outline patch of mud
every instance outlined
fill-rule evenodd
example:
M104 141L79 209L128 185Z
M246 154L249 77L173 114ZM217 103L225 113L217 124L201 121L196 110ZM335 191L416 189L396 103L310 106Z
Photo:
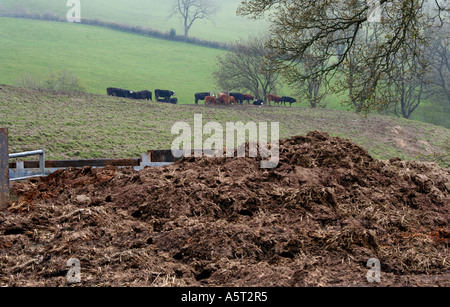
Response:
M412 127L407 128L400 126L395 126L391 131L392 138L396 146L403 151L407 151L412 153L416 155L425 154L432 154L433 150L432 146L426 141L417 139L417 132L413 131Z

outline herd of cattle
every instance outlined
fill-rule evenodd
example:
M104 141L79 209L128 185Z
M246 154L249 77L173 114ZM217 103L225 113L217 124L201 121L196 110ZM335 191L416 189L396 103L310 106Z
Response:
M210 92L195 93L195 104L197 104L201 101L205 101L205 105L225 105L225 106L237 104L243 104L245 100L248 104L252 103L254 105L260 106L264 104L264 100L255 100L255 97L249 94L223 92L215 95ZM152 92L147 90L135 92L129 90L118 88L108 88L106 93L110 96L114 96L126 98L148 100L153 100L152 96ZM179 99L173 97L175 91L155 89L155 97L156 101L177 104ZM268 106L272 103L279 105L289 103L291 106L298 101L294 98L285 96L280 97L275 95L269 94L268 97Z
M143 100L153 100L152 93L151 91L147 90L135 92L129 90L118 88L107 88L107 93L109 96L113 96L127 98ZM155 97L156 101L161 102L165 102L174 104L178 104L178 98L171 98L175 94L173 91L156 89L155 92Z
M199 100L204 100L206 105L227 105L240 104L242 105L246 100L249 105L253 100L253 105L260 106L264 104L264 100L255 100L255 97L249 94L235 93L219 93L217 97L209 92L204 92L195 94L195 102L197 105ZM290 103L290 106L298 101L294 98L285 96L280 97L269 93L268 98L268 105L271 105L271 102L278 105L283 104L286 106L286 103Z

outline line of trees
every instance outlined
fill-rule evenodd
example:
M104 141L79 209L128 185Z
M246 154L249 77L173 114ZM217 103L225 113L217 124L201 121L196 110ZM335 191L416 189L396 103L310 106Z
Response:
M151 37L174 41L180 41L196 45L204 46L218 49L229 50L230 46L228 43L208 40L192 37L187 37L183 35L177 35L175 29L165 32L149 28L145 28L140 26L136 26L115 22L104 21L96 19L92 19L82 18L81 21L82 24L97 26L125 32L133 33ZM67 22L66 18L61 17L51 12L41 13L30 13L25 10L17 10L12 12L4 11L0 11L0 17L7 17L39 20L63 22Z
M409 118L424 99L432 97L443 102L450 108L450 80L449 9L442 0L380 0L380 22L368 22L372 9L365 0L346 1L312 0L293 1L273 0L248 0L243 2L237 11L239 15L257 19L270 12L272 25L270 36L263 42L252 37L248 42L240 41L233 46L232 53L218 59L218 69L213 75L221 88L232 90L249 90L258 97L266 96L264 89L276 90L280 77L288 82L312 108L323 106L325 97L329 94L345 94L346 99L341 103L348 105L358 113L383 112L390 109L400 117ZM253 80L266 80L270 71L270 87L264 86L264 82L259 82L257 87L251 84Z
M346 94L343 102L359 113L367 113L375 110L380 112L390 109L399 116L409 118L424 99L432 97L443 102L450 109L450 79L449 10L445 0L380 0L380 20L372 23L369 17L374 8L365 0L344 1L338 0L296 0L292 1L276 0L245 0L238 9L238 14L252 18L261 18L270 11L271 33L267 38L252 37L247 40L240 40L231 45L188 38L189 32L195 22L202 19L213 21L219 9L216 0L174 0L170 16L178 16L184 24L184 36L176 35L175 30L165 33L133 26L95 20L83 20L84 23L174 40L181 40L211 47L227 49L231 52L217 59L217 69L214 73L215 82L224 90L238 90L252 93L256 98L266 100L268 93L276 93L282 78L295 89L302 100L306 100L312 108L322 107L328 94ZM51 14L43 14L39 18L51 20L57 18Z

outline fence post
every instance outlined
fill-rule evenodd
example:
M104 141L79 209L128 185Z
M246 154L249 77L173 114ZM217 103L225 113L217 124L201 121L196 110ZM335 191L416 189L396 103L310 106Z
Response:
M39 155L39 165L40 173L43 175L45 175L45 153L44 149L40 149L42 150L42 154Z
M9 161L8 138L8 129L4 128L0 128L0 209L3 209L6 204L9 200Z

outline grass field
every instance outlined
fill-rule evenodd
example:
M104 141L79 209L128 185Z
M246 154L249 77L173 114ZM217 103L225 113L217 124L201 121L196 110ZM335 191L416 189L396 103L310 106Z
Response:
M36 75L44 75L51 71L68 70L80 79L88 92L106 95L106 87L121 87L136 91L146 89L153 91L158 88L174 90L181 103L193 103L194 93L213 90L215 86L212 78L216 57L224 52L215 49L157 39L90 26L76 24L28 20L0 18L0 36L2 40L0 47L0 58L1 66L0 83L12 84L25 73Z
M217 88L211 74L216 68L216 58L227 51L158 39L92 26L67 23L5 18L0 18L0 36L2 40L0 47L0 60L2 64L0 78L0 83L12 85L25 73L43 76L50 72L65 70L71 72L80 79L87 92L106 95L106 87L121 87L136 91L146 89L153 91L157 88L174 90L181 104L192 104L194 93L215 90L224 90ZM435 107L431 102L424 101L413 114L412 119L450 127L448 112ZM340 102L345 96L331 95L325 98L328 102L327 109L348 110L348 106L342 106ZM295 92L286 86L277 93L295 97ZM300 99L296 106L307 107L307 103Z
M207 107L203 105L175 105L122 99L103 95L64 93L39 90L30 90L7 86L0 86L0 127L9 128L10 152L17 152L45 148L48 159L126 158L134 158L151 149L170 149L176 135L171 135L171 128L177 122L181 121L193 124L195 114L202 114L204 124L211 121L220 122L224 127L226 122L280 122L280 139L296 135L304 135L313 130L328 132L332 135L350 139L356 143L363 146L375 157L383 159L398 157L405 159L417 159L418 154L429 154L433 152L442 152L442 146L450 136L450 130L421 122L403 120L382 116L361 117L353 113L327 109L314 110L305 108L266 107L257 107L248 105L227 107Z
M184 33L181 22L175 17L169 18L171 8L173 4L172 0L167 1L155 0L131 0L127 1L119 0L110 0L106 1L98 0L91 0L87 1L81 1L81 18L96 19L104 21L115 22L151 28L162 31L169 31L173 27L179 35ZM243 35L245 37L250 34L260 34L267 30L268 25L266 21L256 21L243 17L236 16L236 10L241 1L239 0L228 0L226 1L217 1L220 5L220 9L213 23L200 20L194 24L190 32L190 36L209 40L220 41L234 41ZM0 4L5 11L10 11L43 14L49 12L64 19L69 9L66 5L67 1L55 0L2 0Z

